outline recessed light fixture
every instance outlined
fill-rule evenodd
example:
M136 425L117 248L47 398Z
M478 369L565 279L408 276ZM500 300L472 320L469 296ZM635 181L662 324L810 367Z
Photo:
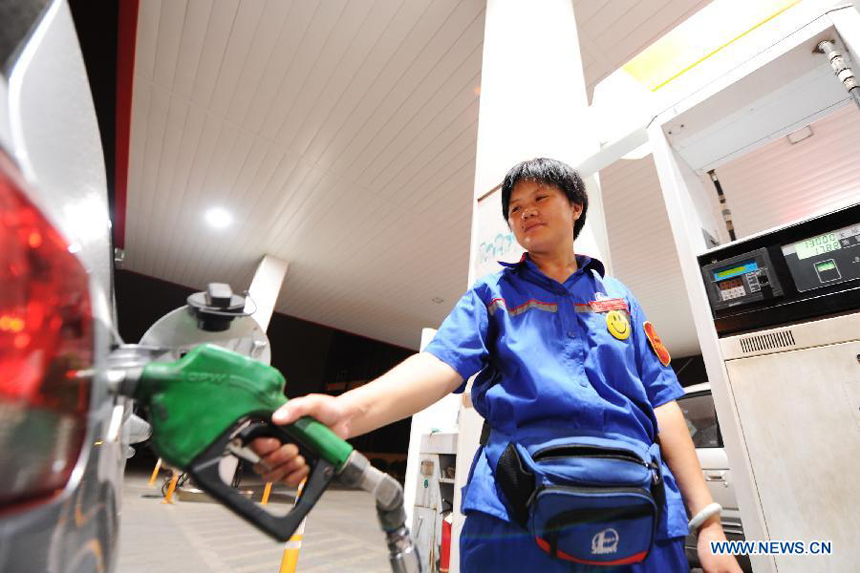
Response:
M804 127L791 133L786 136L790 144L795 144L808 138L812 136L813 132L811 127L812 126L808 125Z
M210 208L205 214L205 218L208 224L217 229L222 229L228 227L232 222L232 217L229 212L222 208Z
M431 299L431 301L437 304L441 304L445 300L439 297L435 297Z

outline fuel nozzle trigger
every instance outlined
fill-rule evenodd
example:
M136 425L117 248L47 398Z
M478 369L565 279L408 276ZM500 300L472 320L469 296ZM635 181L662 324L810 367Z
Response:
M316 454L285 428L268 423L271 413L259 413L238 421L195 458L186 470L200 487L247 521L277 540L287 541L319 499L334 477L337 469L335 464ZM252 461L252 456L238 454L239 443L244 446L257 437L275 437L284 443L295 442L311 469L301 495L292 510L284 516L276 516L259 506L222 480L219 471L219 463L225 451L230 451L239 457Z

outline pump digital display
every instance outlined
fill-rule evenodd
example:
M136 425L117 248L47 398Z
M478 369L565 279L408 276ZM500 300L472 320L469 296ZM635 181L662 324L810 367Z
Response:
M837 250L841 248L841 243L836 233L828 233L798 242L793 245L795 249L798 259L802 260L807 258Z
M714 278L716 281L720 281L757 270L759 267L755 260L748 260L730 267L717 270L714 273Z

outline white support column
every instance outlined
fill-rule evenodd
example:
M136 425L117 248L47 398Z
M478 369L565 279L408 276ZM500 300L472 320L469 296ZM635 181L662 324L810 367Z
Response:
M487 0L473 211L469 285L477 279L478 246L482 241L479 217L478 201L501 183L506 172L518 162L542 156L558 159L575 166L597 151L597 142L588 126L587 98L572 0L543 0L539 2L523 2L507 0ZM467 391L460 406L454 513L450 571L459 572L459 536L463 523L460 489L465 483L477 447L483 421L473 408ZM575 246L576 251L593 255L610 264L597 177L587 178L590 204L585 227ZM494 197L483 198L482 203L493 201L489 208L496 209L501 218L501 201L497 191Z
M289 263L271 255L265 255L258 266L249 288L250 295L256 307L253 317L260 325L263 331L267 330L272 315L288 268Z
M649 137L686 288L693 313L694 321L716 408L719 414L720 427L733 476L733 480L746 538L754 540L769 539L758 497L755 491L753 473L743 438L724 364L721 357L719 342L710 313L710 306L696 257L707 248L702 229L710 230L715 223L716 215L703 208L701 201L693 200L705 192L701 182L671 146L660 124L649 127ZM771 556L751 556L756 573L775 571L775 564Z

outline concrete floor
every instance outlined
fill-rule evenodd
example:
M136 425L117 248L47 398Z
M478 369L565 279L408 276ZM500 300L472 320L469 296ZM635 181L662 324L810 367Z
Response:
M149 474L133 470L126 473L120 521L119 557L116 569L117 573L188 573L209 572L278 573L283 553L283 544L272 540L220 505L209 502L176 501L171 505L163 505L160 490L163 472L154 486L148 486ZM323 496L308 518L297 571L301 573L390 573L383 533L378 528L373 500L368 494L358 491L330 489ZM272 497L271 507L284 512L291 505L290 492L281 488ZM261 485L250 482L250 488L261 490ZM701 573L701 569L693 569L691 573Z
M119 556L116 570L121 573L164 573L213 572L278 573L283 552L283 544L272 540L217 503L177 501L172 505L163 505L159 490L161 479L152 487L148 486L148 473L126 473L120 523ZM330 489L323 496L308 518L297 570L303 573L337 572L388 573L390 569L383 535L378 527L373 500L365 492ZM283 500L269 504L285 512L288 506ZM278 499L287 499L283 494Z

